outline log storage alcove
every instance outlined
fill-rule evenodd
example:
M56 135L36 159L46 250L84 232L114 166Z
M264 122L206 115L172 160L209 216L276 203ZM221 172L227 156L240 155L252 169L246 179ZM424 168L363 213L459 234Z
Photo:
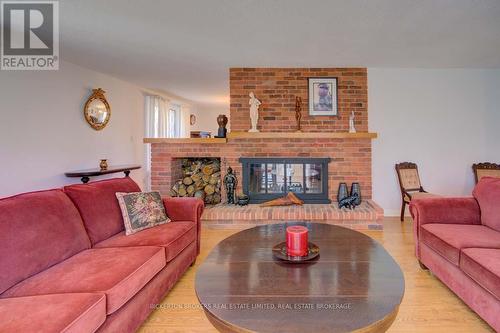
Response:
M171 188L170 195L176 197L197 197L202 199L207 204L217 204L221 202L221 174L220 159L216 158L182 158L180 161L180 168L182 172L180 177Z

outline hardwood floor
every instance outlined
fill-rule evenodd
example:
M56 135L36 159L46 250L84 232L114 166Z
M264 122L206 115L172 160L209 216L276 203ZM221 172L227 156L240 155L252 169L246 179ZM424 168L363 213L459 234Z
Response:
M491 328L483 321L443 284L428 271L422 270L415 259L411 221L407 219L404 223L400 223L398 218L384 218L384 231L366 231L365 233L380 242L401 266L405 276L406 288L405 295L395 322L387 332L437 332L470 333L493 332ZM191 267L162 302L159 309L154 311L140 329L139 333L182 332L217 332L206 318L203 311L200 307L194 289L194 279L197 268L215 245L220 241L242 229L216 229L202 228L202 247L200 255L195 266Z

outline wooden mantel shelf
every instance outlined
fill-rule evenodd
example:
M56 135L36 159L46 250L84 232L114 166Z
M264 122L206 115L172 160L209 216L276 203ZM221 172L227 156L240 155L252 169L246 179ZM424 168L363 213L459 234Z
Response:
M278 138L303 138L312 139L319 138L342 139L373 139L377 138L377 133L361 132L356 133L340 132L232 132L228 133L228 139L249 138Z
M279 139L281 138L316 139L320 138L325 139L374 139L378 137L377 133L363 132L354 133L340 132L229 132L227 138L144 138L143 143L170 143L174 144L179 143L218 144L227 143L228 139Z
M172 144L179 143L188 143L209 144L226 143L228 139L224 138L144 138L143 141L145 143L174 143Z

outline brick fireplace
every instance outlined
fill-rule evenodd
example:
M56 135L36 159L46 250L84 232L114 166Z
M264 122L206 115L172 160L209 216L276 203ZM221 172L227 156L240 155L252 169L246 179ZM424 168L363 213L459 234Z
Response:
M221 168L223 173L229 165L233 168L239 180L237 190L242 192L242 165L239 159L242 157L246 158L281 157L292 158L296 157L321 158L329 157L328 188L328 198L336 202L337 190L340 182L350 183L355 182L360 182L363 198L370 199L372 194L371 187L371 139L367 138L277 138L230 138L226 140L187 140L179 139L175 141L168 139L168 143L160 139L150 139L152 148L151 173L152 189L160 191L164 195L168 195L172 186L178 178L181 158L201 158L210 157L221 158ZM222 188L223 197L225 194Z
M151 173L152 189L160 191L164 195L168 195L178 173L177 169L180 158L220 158L223 176L228 166L232 167L239 179L237 192L242 192L242 164L239 158L291 158L299 159L308 158L329 159L326 183L328 188L327 199L336 201L338 185L342 182L360 182L363 199L367 199L378 212L372 216L381 217L380 208L370 200L372 193L371 162L371 141L377 135L368 131L367 84L367 72L364 68L233 68L230 71L230 125L231 131L226 139L145 139L151 146ZM308 102L308 77L338 77L338 116L309 116L307 108ZM262 102L259 114L258 133L247 133L250 127L248 97L249 92L254 92L256 97ZM301 97L303 102L302 121L302 132L295 132L295 96ZM349 127L348 120L351 111L355 112L357 133L347 133ZM335 220L350 219L345 212L336 216L334 211ZM370 209L365 207L368 217ZM211 216L218 216L212 211ZM221 195L225 197L224 188Z

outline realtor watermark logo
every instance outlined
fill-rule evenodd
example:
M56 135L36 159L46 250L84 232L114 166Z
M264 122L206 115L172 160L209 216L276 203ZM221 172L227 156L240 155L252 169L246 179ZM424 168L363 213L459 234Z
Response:
M2 70L57 70L59 67L59 14L58 1L1 1L1 46L0 61Z

